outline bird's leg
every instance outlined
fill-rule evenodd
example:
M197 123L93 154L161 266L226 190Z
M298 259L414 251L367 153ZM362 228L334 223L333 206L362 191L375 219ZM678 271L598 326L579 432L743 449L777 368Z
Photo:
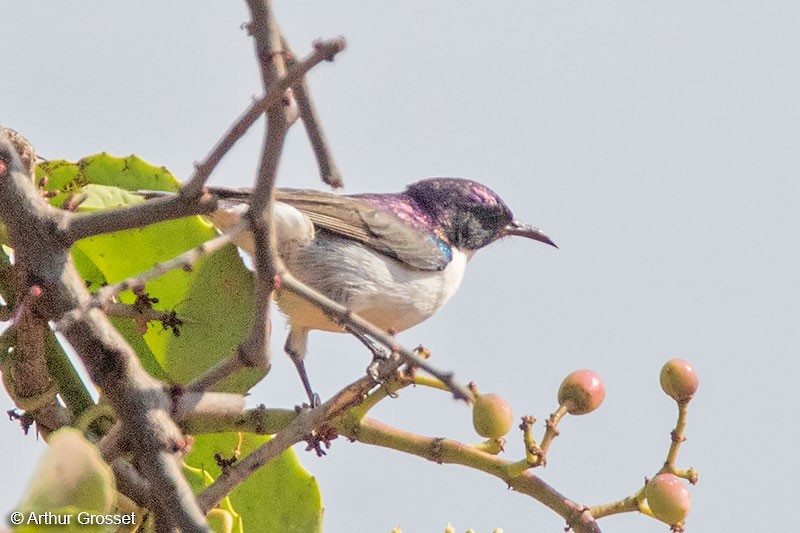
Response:
M303 359L295 359L290 355L295 365L310 402L311 408L315 408L321 405L321 400L319 395L313 391L305 367Z
M388 358L389 354L385 348L377 343L370 337L348 326L344 328L364 345L368 348L373 355L373 360L367 368L367 374L377 382L380 382L377 369L380 363Z
M318 407L322 403L319 395L313 391L304 363L308 330L292 328L284 346L284 350L294 363L300 378L308 397L312 408Z

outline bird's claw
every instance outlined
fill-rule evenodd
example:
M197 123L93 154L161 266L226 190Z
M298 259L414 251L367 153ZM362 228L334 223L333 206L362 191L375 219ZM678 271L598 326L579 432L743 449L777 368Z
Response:
M381 363L386 358L380 358L376 356L369 365L366 370L367 375L373 380L377 383L381 383L382 380L379 373L379 367Z

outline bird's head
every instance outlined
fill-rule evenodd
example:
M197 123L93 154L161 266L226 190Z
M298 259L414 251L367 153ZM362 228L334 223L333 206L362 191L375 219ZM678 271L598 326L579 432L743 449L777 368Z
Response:
M430 218L436 230L440 231L450 244L464 250L475 251L505 236L522 236L548 244L555 247L555 243L539 229L515 220L510 210L503 200L491 189L475 181L459 178L432 178L420 181L409 186L406 192Z

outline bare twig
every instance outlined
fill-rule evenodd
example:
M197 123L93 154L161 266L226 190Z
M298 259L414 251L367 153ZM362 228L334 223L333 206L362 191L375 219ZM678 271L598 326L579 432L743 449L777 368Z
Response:
M181 195L173 195L158 198L139 204L129 206L79 214L70 212L65 215L63 235L67 243L73 243L82 238L128 229L144 227L154 223L195 215L212 213L216 208L216 198L210 195L203 195L192 199Z
M47 364L46 343L45 332L49 333L48 325L32 310L36 297L29 297L32 292L41 293L37 286L37 291L18 291L19 298L13 318L16 338L15 349L8 354L3 374L5 386L15 405L36 422L37 431L46 436L69 422L70 417L59 404L56 398L58 390L51 378Z
M250 333L231 357L220 362L207 372L189 384L189 389L194 391L206 389L239 369L249 367L270 370L269 342L270 326L270 306L275 288L276 273L283 267L277 252L272 217L273 193L286 132L293 119L289 106L283 106L284 100L275 99L266 109L267 121L259 168L248 211L242 217L249 225L254 241L253 257L255 265L254 308ZM252 19L249 27L253 36L263 84L268 95L277 93L283 96L290 87L280 43L280 34L269 0L247 0Z
M320 42L309 56L292 66L283 78L276 80L275 84L270 87L266 95L256 100L247 108L206 157L204 161L196 166L195 170L180 194L190 199L200 195L203 187L213 171L225 155L258 119L264 112L283 99L287 90L297 83L312 68L323 61L331 61L333 57L345 48L345 42L343 37Z
M199 392L208 390L227 377L240 370L247 367L239 356L239 350L238 346L236 352L231 356L226 357L207 370L201 375L185 384L185 390L193 392Z
M132 465L124 459L119 458L110 463L115 476L118 490L127 496L137 504L146 508L150 506L152 497L151 496L152 492L147 481L143 479Z
M110 316L123 318L140 319L149 322L160 322L166 327L172 324L176 327L180 326L184 322L177 317L176 311L168 311L160 310L149 307L138 306L134 304L128 304L117 302L111 302L105 305L105 312Z
M206 512L218 505L221 500L254 472L268 463L291 446L308 438L314 431L346 410L362 401L364 395L378 383L371 376L364 376L341 390L329 400L317 408L303 410L281 431L276 434L273 439L264 444L249 455L228 468L210 485L198 495L198 501L202 509ZM377 370L379 378L384 379L392 375L403 363L398 359L389 359L381 362Z
M344 185L342 177L334 158L320 120L305 77L293 86L293 91L296 98L301 119L304 125L316 158L322 181L334 188L340 188ZM284 35L281 35L282 46L287 53L287 62L290 67L296 64L295 55Z

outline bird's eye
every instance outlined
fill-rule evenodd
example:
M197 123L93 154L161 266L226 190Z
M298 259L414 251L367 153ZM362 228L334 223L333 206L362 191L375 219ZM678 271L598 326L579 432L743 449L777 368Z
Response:
M502 219L502 213L498 212L498 210L484 207L473 212L476 218L483 227L488 229L495 228L505 225L505 223Z

